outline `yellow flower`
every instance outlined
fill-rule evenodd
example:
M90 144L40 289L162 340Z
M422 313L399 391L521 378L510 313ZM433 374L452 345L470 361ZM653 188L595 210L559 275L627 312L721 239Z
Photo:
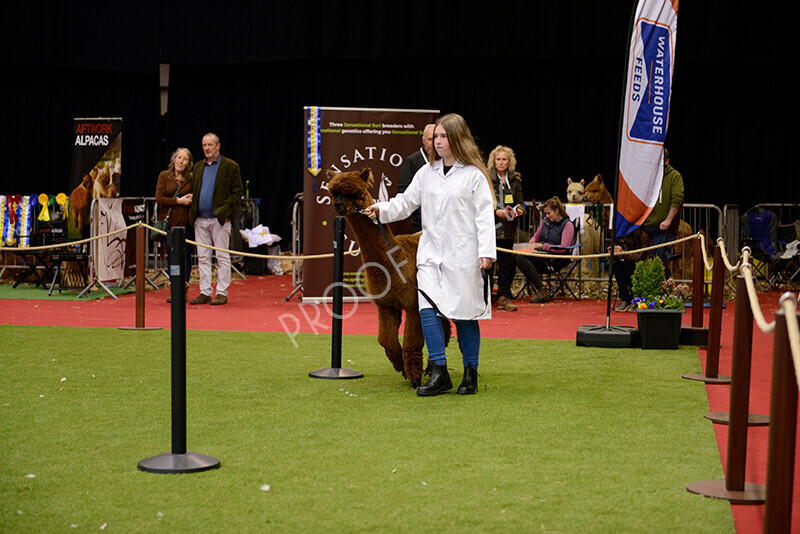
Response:
M638 304L638 308L641 309L647 309L647 304L645 302L641 302Z

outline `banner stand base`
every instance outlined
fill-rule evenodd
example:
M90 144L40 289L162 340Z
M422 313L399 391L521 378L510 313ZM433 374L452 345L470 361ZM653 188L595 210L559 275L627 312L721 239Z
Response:
M578 328L576 336L576 343L578 346L612 348L634 348L639 347L640 342L638 329L630 326L611 326L607 327L604 325L585 325Z
M94 279L93 281L88 284L77 296L76 298L80 298L86 294L96 285L100 287L108 293L112 297L116 300L119 298L102 282L98 279Z

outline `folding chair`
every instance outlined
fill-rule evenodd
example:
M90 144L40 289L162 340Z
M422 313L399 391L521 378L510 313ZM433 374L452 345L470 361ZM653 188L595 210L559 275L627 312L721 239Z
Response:
M573 256L569 264L563 265L561 261L555 260L547 261L546 266L547 270L545 274L550 287L549 294L551 299L557 294L565 290L571 294L574 299L581 301L582 279L582 275L580 267L581 260L580 255L581 239L580 241L581 221L580 217L571 221L574 229L573 241L571 245L567 247L556 247L560 249L564 248L568 251L567 254ZM578 267L578 294L575 293L568 283L570 275ZM555 278L554 283L551 278Z
M741 243L750 247L753 260L752 268L757 282L763 291L768 291L779 283L787 283L791 281L797 276L800 265L797 255L786 250L787 243L778 239L779 225L778 215L771 211L760 207L751 209L741 216L740 226L741 230ZM767 284L766 290L761 284L759 278L763 279Z
M790 224L779 224L777 230L777 237L779 245L782 251L779 259L775 265L774 275L776 279L776 284L788 285L795 283L800 283L800 220Z

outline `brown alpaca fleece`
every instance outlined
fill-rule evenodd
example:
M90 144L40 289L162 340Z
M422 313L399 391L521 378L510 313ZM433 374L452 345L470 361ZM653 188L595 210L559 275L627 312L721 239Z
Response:
M328 185L335 211L346 219L358 242L362 262L368 266L364 269L367 290L377 307L379 321L378 342L384 348L387 357L397 371L410 381L413 388L419 387L423 371L422 349L424 342L419 312L416 286L416 253L421 233L394 236L389 228L385 227L391 246L387 244L380 232L378 225L359 211L375 203L369 192L374 181L370 167L357 171L334 173L327 171ZM402 347L398 338L403 310L406 313ZM446 341L450 336L450 322L444 319Z
M612 196L606 187L600 174L597 174L591 182L585 186L584 197L584 201L599 204L612 204L614 201ZM603 211L603 227L609 227L610 208L604 206Z
M597 174L591 182L585 186L584 195L584 201L594 203L599 203L608 204L613 203L613 198L607 188L606 188L601 175Z

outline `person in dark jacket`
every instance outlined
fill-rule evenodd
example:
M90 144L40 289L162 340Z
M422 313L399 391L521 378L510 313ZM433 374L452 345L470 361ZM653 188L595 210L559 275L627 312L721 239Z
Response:
M507 146L499 145L493 149L488 158L487 165L490 179L496 199L495 219L496 229L496 242L498 248L512 249L517 233L517 218L525 213L520 175L516 171L517 162L514 151ZM511 290L511 286L516 270L516 262L513 254L497 250L497 261L498 309L505 311L516 311Z
M530 250L544 252L550 254L562 254L566 256L573 241L575 229L572 223L566 215L566 211L559 197L555 196L544 202L543 209L545 216L529 243ZM548 303L550 299L548 290L544 287L540 273L545 269L548 261L557 269L561 269L569 263L569 258L559 259L540 258L528 256L516 255L516 264L528 281L534 286L536 293L530 300L531 303Z
M637 262L652 257L652 252L648 251L628 254L619 254L625 251L637 250L651 246L650 233L642 225L628 234L615 240L613 271L618 286L620 302L614 310L618 312L633 311L631 305L633 297L632 288L632 276Z
M427 124L423 130L422 141L422 146L419 150L405 158L401 166L398 178L397 193L402 193L407 189L418 170L428 163L428 159L433 145L433 138L434 124ZM414 232L418 232L422 230L421 219L421 210L417 209L409 218Z
M193 171L193 200L190 211L190 220L194 225L196 240L199 244L211 245L218 249L228 250L230 245L231 225L241 202L243 188L240 169L238 163L221 155L219 137L213 133L208 133L203 138L202 145L205 158L196 164ZM200 295L191 300L189 304L202 304L223 305L228 303L227 292L231 278L231 266L229 253L217 250L218 276L216 294L212 300L212 267L211 262L212 250L206 247L198 247L198 269L200 277Z
M193 160L191 152L186 148L178 148L171 155L168 169L161 172L158 177L155 197L158 208L159 220L167 218L168 227L182 226L186 228L186 240L193 240L192 228L189 224L189 213L192 202L192 172ZM191 270L191 262L192 250L191 246L187 241L185 252L185 263L187 286ZM170 302L170 297L166 300Z

